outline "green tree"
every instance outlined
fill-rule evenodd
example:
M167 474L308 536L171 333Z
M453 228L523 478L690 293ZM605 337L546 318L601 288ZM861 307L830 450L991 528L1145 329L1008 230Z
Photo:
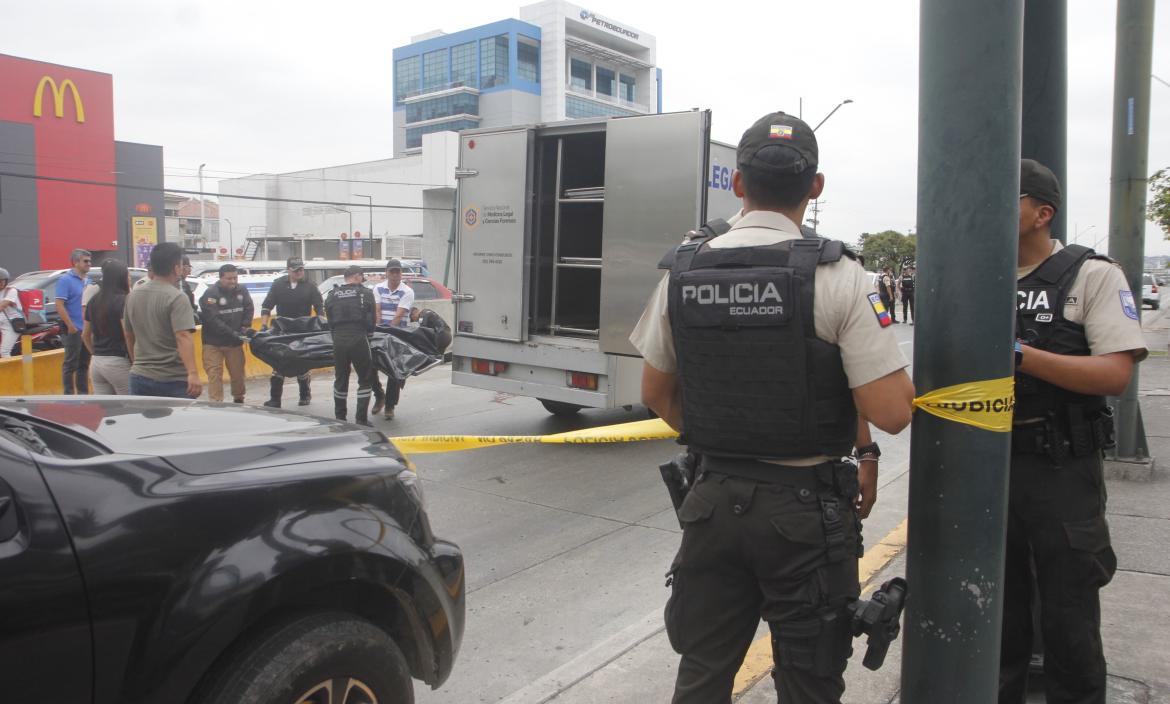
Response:
M877 233L863 233L859 239L860 254L864 257L866 268L870 270L880 270L890 266L896 273L905 261L913 261L916 257L916 236L903 234L892 230L888 230Z
M1165 239L1170 239L1170 168L1163 168L1150 177L1149 184L1152 197L1148 203L1147 212L1148 219L1156 224L1163 232Z

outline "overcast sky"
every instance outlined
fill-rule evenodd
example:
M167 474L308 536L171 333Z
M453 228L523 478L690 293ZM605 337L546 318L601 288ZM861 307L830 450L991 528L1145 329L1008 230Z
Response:
M194 2L130 0L43 0L39 2L0 2L0 52L111 73L114 77L116 138L163 145L168 187L195 189L195 169L203 162L209 191L220 178L259 172L277 172L387 158L392 155L392 49L429 30L457 31L519 14L520 3L498 0L412 2L205 0ZM735 143L744 128L762 114L779 109L795 113L803 97L804 118L815 124L844 98L853 100L820 129L821 168L827 177L821 232L852 242L861 232L913 228L916 218L917 39L918 3L910 1L835 0L669 4L639 0L598 0L588 8L658 37L658 63L664 74L664 110L711 108L715 139ZM1114 1L1070 0L1069 174L1066 190L1069 235L1090 246L1107 234L1115 12ZM1155 81L1152 88L1150 172L1170 164L1170 88ZM1170 12L1162 11L1155 25L1153 72L1170 82ZM1147 254L1170 254L1170 244L1152 224L1147 227Z

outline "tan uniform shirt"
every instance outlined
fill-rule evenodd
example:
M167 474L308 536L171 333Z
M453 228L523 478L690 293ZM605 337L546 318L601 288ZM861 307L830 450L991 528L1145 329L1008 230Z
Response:
M1134 298L1120 266L1100 259L1088 259L1083 264L1072 284L1065 301L1064 316L1070 322L1083 325L1092 356L1099 356L1122 351L1132 351L1136 362L1144 360L1149 354L1139 320L1140 302ZM1017 269L1017 279L1023 279L1041 265L1042 261L1036 265ZM1053 240L1052 255L1064 247L1058 240Z
M836 262L818 266L814 286L814 331L817 338L840 347L845 372L851 388L856 388L909 366L892 331L883 328L868 295L873 292L869 279L861 265L852 259L843 258ZM639 350L645 361L660 372L677 373L677 363L668 311L668 277L666 275L652 294L641 318L630 336L631 343ZM711 241L710 248L724 248L765 246L802 237L798 226L782 214L771 211L754 211L731 219L732 229ZM785 460L782 464L797 465L824 461L823 456L798 460Z

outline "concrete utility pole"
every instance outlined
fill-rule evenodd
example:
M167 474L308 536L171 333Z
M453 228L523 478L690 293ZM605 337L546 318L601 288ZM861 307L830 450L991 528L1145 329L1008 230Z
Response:
M1067 243L1065 215L1068 209L1067 152L1067 91L1068 87L1067 48L1067 0L1025 0L1023 74L1022 132L1021 157L1034 159L1049 167L1060 181L1065 199L1052 224L1052 235Z
M918 181L918 268L914 380L919 395L953 385L1012 377L1017 248L1022 71L1023 0L922 0L920 7L920 79ZM907 575L911 590L906 613L901 702L905 704L986 704L997 699L1002 607L1002 589L1010 436L942 419L919 410L913 420ZM980 291L978 296L947 295L956 291Z
M1134 297L1134 307L1140 320L1147 184L1154 0L1118 0L1117 13L1109 239L1109 255L1121 264ZM1117 444L1109 459L1126 463L1136 463L1152 469L1137 393L1140 365L1135 367L1130 384L1117 401L1116 435Z
M205 202L203 184L203 170L206 165L205 162L198 167L199 200L200 208L200 236L206 244L207 238L207 233L205 227L205 217L204 204Z

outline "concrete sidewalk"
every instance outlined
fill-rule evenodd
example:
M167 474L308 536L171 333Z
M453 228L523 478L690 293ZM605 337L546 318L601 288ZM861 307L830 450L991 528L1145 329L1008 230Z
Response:
M1109 670L1109 704L1170 704L1170 577L1170 461L1170 359L1166 355L1166 329L1152 331L1146 327L1152 356L1140 365L1140 399L1151 453L1157 460L1153 479L1148 482L1108 481L1108 517L1119 568L1111 584L1102 591L1102 633ZM847 688L844 704L888 704L899 701L902 639L892 645L885 665L878 673L863 669L864 641L855 641L855 653L846 674ZM744 704L760 704L777 701L771 677L765 676L735 700ZM904 553L871 579L871 585L879 585L888 577L905 574ZM1028 702L1044 702L1042 690L1034 690Z

